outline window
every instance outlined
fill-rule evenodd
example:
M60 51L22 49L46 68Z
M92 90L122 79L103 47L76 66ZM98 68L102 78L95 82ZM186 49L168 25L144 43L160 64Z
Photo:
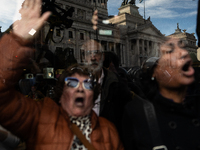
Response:
M80 39L83 40L84 40L84 34L82 33L80 33Z
M145 55L147 55L147 48L145 46L144 51Z
M69 38L73 38L73 32L71 31L67 32L69 33Z
M80 57L82 63L85 59L85 51L82 49L80 49Z
M149 42L149 47L153 46L152 45L152 42L150 40Z
M132 42L131 44L131 50L135 49L134 48L134 44Z
M139 53L142 54L142 47L139 48Z

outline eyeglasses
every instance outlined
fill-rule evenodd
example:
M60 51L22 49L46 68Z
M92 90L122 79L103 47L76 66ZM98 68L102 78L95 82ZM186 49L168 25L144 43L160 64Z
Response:
M77 88L79 87L80 83L80 82L77 78L71 77L66 77L65 79L65 83L68 87ZM87 79L83 81L82 84L84 89L91 90L93 89L93 85L91 81L91 79Z
M100 50L91 50L89 51L90 50L86 51L86 54L87 56L92 54L95 55L101 55L102 53L102 51Z
M81 70L83 73L83 69L79 67L75 67L71 68L71 71L76 70Z

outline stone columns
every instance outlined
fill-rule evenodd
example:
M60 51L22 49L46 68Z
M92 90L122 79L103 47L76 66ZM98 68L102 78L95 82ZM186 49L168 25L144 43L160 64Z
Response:
M74 55L76 59L77 57L79 61L80 59L80 49L78 49L78 42L75 42L74 46L75 50L74 48ZM78 32L79 34L78 30L75 29L75 41L78 41Z
M109 48L109 42L107 40L106 45L106 49L108 52Z
M117 53L116 48L116 43L113 43L114 47L114 52Z
M124 59L123 46L124 45L120 44L120 52L121 60L121 64L124 64Z
M130 47L129 43L128 36L126 36L126 51L125 49L126 53L125 59L126 57L125 61L126 59L126 63L125 63L128 68L130 65L129 61L130 63L129 59L130 61L130 56L129 58L130 54L129 55L130 51Z
M147 41L147 56L149 56L149 42L151 41Z
M142 38L142 55L144 55L144 40Z
M139 48L139 39L137 39L136 42L136 57L138 54L137 61L137 66L139 63L139 57L140 53Z

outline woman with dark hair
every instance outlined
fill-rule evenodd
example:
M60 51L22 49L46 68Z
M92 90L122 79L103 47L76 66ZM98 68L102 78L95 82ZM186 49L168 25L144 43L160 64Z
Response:
M16 91L15 86L28 62L31 54L34 50L32 47L33 38L50 14L50 12L46 12L41 15L40 13L41 7L41 0L25 0L20 11L21 15L21 19L13 24L13 32L9 34L5 34L0 41L0 54L2 54L0 69L0 124L7 129L25 141L28 150L72 150L76 149L101 150L119 150L124 149L114 125L110 122L102 117L98 117L92 109L94 105L94 101L99 93L99 85L96 84L94 76L87 69L80 66L73 66L67 69L65 73L60 78L60 83L61 83L59 96L60 107L49 97L45 97L43 101L38 102L26 97L17 91Z
M143 91L143 95L135 95L132 101L126 105L123 120L123 140L125 149L130 150L134 149L138 150L157 149L166 149L192 150L200 148L200 100L199 102L200 96L196 94L188 95L187 91L189 87L195 80L194 74L194 70L192 66L192 61L184 44L179 38L168 38L160 47L160 58L150 58L142 65L142 73L140 77L140 87Z
M90 72L87 67L81 66L78 64L74 64L76 65L73 65L69 67L65 70L63 72L59 78L58 79L55 89L56 96L55 100L60 106L60 99L63 93L63 90L65 86L65 82L64 82L66 77L70 76L75 73L75 71L80 74L87 74L91 79L92 80L93 80L95 85L92 85L96 88L93 89L94 91L93 101L95 101L98 96L98 95L100 91L100 84L97 84L96 81L98 80L96 76L94 74L90 73Z

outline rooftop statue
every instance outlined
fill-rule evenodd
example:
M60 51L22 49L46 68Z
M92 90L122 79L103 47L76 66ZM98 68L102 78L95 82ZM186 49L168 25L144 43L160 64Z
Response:
M135 6L135 0L130 0L129 3L130 4L134 4Z
M135 0L129 0L131 1L127 0L123 0L122 4L120 5L123 6L129 4L134 4L135 6ZM129 1L129 2L128 3L128 1Z

